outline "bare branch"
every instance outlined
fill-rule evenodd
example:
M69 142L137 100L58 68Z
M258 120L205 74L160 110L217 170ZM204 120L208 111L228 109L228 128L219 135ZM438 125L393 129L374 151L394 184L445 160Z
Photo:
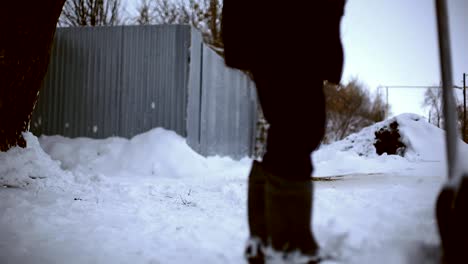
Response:
M73 27L78 26L97 26L118 25L120 22L120 14L121 0L66 0L59 22L59 26L69 26Z

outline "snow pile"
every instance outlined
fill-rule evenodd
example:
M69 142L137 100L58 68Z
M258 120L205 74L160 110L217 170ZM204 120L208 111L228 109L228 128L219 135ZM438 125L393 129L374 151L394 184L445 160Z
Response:
M62 168L67 170L78 171L85 173L93 172L110 176L120 176L124 174L138 174L158 176L168 176L178 178L189 177L203 173L207 168L206 160L188 146L185 140L174 132L159 128L157 128L136 136L129 140L121 138L111 138L100 140L84 138L71 139L59 136L43 136L40 140L41 144L44 149L53 159L60 160Z
M417 162L422 165L433 162L440 163L440 169L433 173L439 173L445 176L445 161L446 157L445 140L445 132L441 129L429 123L421 116L414 114L402 114L390 119L375 124L349 136L342 140L331 144L322 146L318 151L313 154L313 160L317 167L316 174L320 176L332 175L337 172L332 167L340 164L339 173L387 173L411 167ZM376 153L376 149L374 145L376 139L375 132L385 127L389 127L392 122L397 122L401 142L406 146L404 157L384 154L380 156ZM468 145L459 139L458 141L462 153L468 154Z
M403 114L394 118L398 123L402 142L406 145L405 158L416 161L440 161L446 159L445 135L445 131L427 122L424 117L413 114ZM460 147L466 147L466 144L458 139Z
M398 128L401 138L401 142L407 146L404 156L411 159L434 160L442 160L445 156L445 152L444 131L429 123L421 116L414 114L403 114L365 128L359 132L351 135L342 140L323 147L324 149L331 148L335 150L351 152L359 156L372 157L377 157L378 155L374 146L375 140L375 132L385 127L389 127L391 123L398 122ZM430 139L431 144L427 144Z
M21 148L17 147L11 149L7 152L0 152L0 187L10 187L34 189L43 188L47 186L57 186L65 182L68 182L72 180L71 174L64 171L59 167L59 162L53 160L44 152L35 136L30 133L25 133L24 136L27 142L27 148Z
M445 131L427 122L424 117L414 114L402 114L390 119L380 122L368 127L357 133L351 135L342 140L323 147L322 149L330 148L336 150L354 153L359 156L374 158L378 156L374 147L375 139L375 132L385 127L389 127L392 122L397 122L401 141L406 147L403 157L409 160L416 161L440 161L446 159L445 136ZM458 138L459 146L463 153L468 150L468 145Z

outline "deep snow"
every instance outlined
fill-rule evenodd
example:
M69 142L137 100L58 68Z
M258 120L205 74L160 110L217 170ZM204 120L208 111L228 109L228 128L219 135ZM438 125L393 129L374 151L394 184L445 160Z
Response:
M171 131L157 128L128 140L120 138L96 140L82 138L70 139L58 136L44 136L38 139L33 134L25 134L29 146L25 149L15 148L5 153L0 153L0 186L11 186L0 190L0 263L243 263L243 249L247 236L246 207L246 179L251 163L248 158L239 161L218 157L202 157L190 149L183 138ZM406 157L385 155L377 156L372 149L374 131L393 120L377 124L334 144L323 146L313 155L317 176L334 176L335 181L316 181L313 226L319 241L325 251L333 253L342 263L415 263L414 256L419 260L431 254L419 249L436 247L439 242L433 208L437 193L445 179L446 169L443 131L427 123L419 116L408 114L397 116L403 140L409 147ZM466 144L460 143L463 152L467 151Z

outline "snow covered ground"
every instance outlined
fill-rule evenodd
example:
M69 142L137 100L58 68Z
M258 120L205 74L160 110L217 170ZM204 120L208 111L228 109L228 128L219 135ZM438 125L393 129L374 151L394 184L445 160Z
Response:
M0 191L0 263L244 263L242 252L247 237L246 206L246 179L252 161L246 158L239 161L218 157L202 157L190 149L183 138L173 132L158 128L128 140L120 138L96 140L82 138L72 139L56 136L38 138L31 134L25 134L29 147L25 149L15 148L0 154ZM334 181L316 181L313 227L323 249L334 254L340 263L424 263L424 258L436 254L431 249L439 244L434 213L434 201L446 175L445 151L442 131L414 115L402 115L397 117L404 143L408 146L406 157L384 155L378 157L373 149L374 131L391 121L377 124L334 144L321 147L313 156L318 177L332 176ZM460 142L463 152L468 154L468 147Z

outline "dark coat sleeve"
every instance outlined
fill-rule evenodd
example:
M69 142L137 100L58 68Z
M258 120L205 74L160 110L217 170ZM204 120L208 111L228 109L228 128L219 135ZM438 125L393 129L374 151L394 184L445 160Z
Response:
M323 56L321 59L323 67L323 79L336 84L340 83L342 75L344 59L344 53L341 38L340 26L341 20L344 14L345 0L332 0L326 14L328 23L322 26L325 28L323 35L325 36L322 48Z
M263 0L224 0L221 24L221 35L223 40L225 61L227 66L243 70L250 70L255 65L261 65L275 63L284 67L288 63L306 64L314 68L323 79L338 83L341 78L343 62L343 51L340 36L340 21L343 14L345 0L303 0L288 4L283 2Z
M254 7L256 6L259 1L251 0L254 3L249 3L249 0L224 0L223 5L221 25L221 34L223 42L225 62L227 66L243 70L249 70L255 47L254 48L255 41L253 37L254 33L254 29L258 24L254 15L256 11Z

